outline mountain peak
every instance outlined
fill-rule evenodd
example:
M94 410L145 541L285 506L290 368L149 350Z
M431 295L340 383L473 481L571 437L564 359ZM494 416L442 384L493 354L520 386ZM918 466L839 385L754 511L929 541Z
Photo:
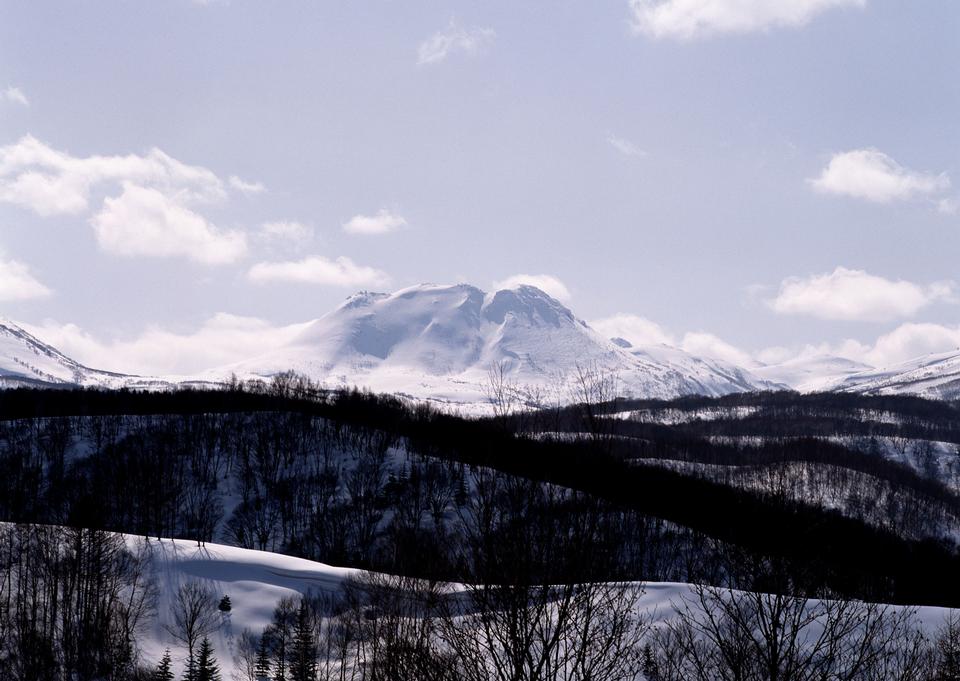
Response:
M504 324L509 314L517 319L521 319L530 324L541 322L554 326L577 321L572 312L558 301L537 287L526 285L520 285L514 288L502 289L487 295L483 307L483 314L485 318L497 324Z

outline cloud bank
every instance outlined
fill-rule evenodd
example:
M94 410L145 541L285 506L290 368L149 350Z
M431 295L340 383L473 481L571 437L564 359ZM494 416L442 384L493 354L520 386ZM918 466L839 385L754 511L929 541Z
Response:
M50 320L38 325L20 324L28 331L85 365L119 372L150 375L193 374L235 363L264 353L291 342L309 323L286 325L274 325L262 319L221 313L208 318L196 331L178 332L153 325L133 338L105 340L94 336L75 324L61 324Z

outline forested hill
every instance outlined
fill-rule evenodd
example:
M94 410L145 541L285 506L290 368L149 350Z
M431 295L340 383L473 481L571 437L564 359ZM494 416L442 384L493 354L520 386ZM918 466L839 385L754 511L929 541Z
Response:
M762 394L676 401L593 404L536 412L509 409L487 419L464 419L394 398L356 392L324 391L289 377L267 386L237 385L222 391L151 392L19 389L0 392L0 520L102 528L150 536L172 536L282 552L340 565L443 578L460 578L458 558L479 506L493 507L522 525L578 516L586 504L603 511L597 538L609 559L590 566L591 577L737 583L727 563L733 554L776 562L796 591L834 593L891 602L960 605L960 567L955 540L960 537L956 405L911 398ZM550 489L576 490L557 499Z

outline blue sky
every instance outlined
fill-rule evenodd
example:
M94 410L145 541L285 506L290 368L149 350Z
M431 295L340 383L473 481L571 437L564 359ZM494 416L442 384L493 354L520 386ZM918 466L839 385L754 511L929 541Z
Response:
M256 352L286 337L289 325L320 316L356 289L392 290L421 282L469 282L484 288L530 275L603 331L641 341L663 341L742 362L777 361L800 353L833 352L878 365L960 345L955 271L960 244L960 6L952 0L633 0L537 2L427 2L81 1L66 3L37 1L0 3L0 310L85 362L126 371L192 371Z

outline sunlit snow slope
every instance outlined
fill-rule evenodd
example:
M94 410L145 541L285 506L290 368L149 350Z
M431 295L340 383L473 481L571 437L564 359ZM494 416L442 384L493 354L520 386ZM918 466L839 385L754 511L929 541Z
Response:
M292 343L268 354L219 370L217 374L268 375L290 369L333 384L366 386L376 390L458 403L480 403L484 401L489 368L502 365L511 384L545 390L559 390L560 395L547 395L547 399L568 400L570 386L579 369L595 369L616 374L622 395L669 398L685 394L716 395L739 391L777 387L743 369L714 360L701 359L670 347L631 348L606 340L555 299L535 287L524 286L487 293L463 283L451 286L419 285L390 294L359 293L328 314L313 322Z

